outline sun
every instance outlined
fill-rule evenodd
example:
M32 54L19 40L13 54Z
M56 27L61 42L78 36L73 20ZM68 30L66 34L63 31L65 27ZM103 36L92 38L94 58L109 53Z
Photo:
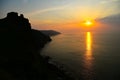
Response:
M81 21L80 27L81 26L84 28L90 28L88 29L95 27L96 25L96 21L92 19L88 19Z
M94 23L92 21L88 20L84 22L84 25L89 26L90 26Z

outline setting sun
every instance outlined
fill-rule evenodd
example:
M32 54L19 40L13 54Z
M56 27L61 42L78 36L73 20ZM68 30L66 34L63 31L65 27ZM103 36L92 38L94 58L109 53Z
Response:
M87 22L86 20L84 24L87 26L91 26L93 23L93 22L88 20Z

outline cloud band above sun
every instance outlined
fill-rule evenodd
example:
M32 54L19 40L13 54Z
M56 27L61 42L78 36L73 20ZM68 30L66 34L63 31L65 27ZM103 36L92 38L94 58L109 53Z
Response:
M31 13L29 13L26 15L33 16L38 14L42 14L50 11L54 11L63 9L67 6L61 6L63 7L59 6L61 7L55 7L44 9L35 11Z

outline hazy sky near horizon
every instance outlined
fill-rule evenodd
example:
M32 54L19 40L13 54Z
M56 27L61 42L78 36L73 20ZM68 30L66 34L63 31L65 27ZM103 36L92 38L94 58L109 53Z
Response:
M120 9L119 11L120 4L120 0L0 0L0 18L1 18L5 17L7 13L13 11L24 14L25 16L25 17L29 18L33 26L38 26L36 27L43 26L47 26L47 27L51 26L55 26L59 24L65 24L63 25L70 24L79 23L81 21L88 19L92 20L109 16L117 14L120 14Z

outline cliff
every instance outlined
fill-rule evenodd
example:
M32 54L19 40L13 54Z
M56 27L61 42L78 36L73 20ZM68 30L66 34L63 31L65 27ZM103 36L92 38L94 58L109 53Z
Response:
M25 17L21 14L19 17L17 12L11 12L9 13L8 13L6 18L2 19L0 19L0 66L0 80L70 80L70 78L66 76L65 76L64 72L63 72L53 65L48 63L48 61L49 57L45 58L42 57L39 53L39 52L44 46L47 42L51 41L50 37L40 32L33 31L31 28L31 26L28 19L24 18Z

